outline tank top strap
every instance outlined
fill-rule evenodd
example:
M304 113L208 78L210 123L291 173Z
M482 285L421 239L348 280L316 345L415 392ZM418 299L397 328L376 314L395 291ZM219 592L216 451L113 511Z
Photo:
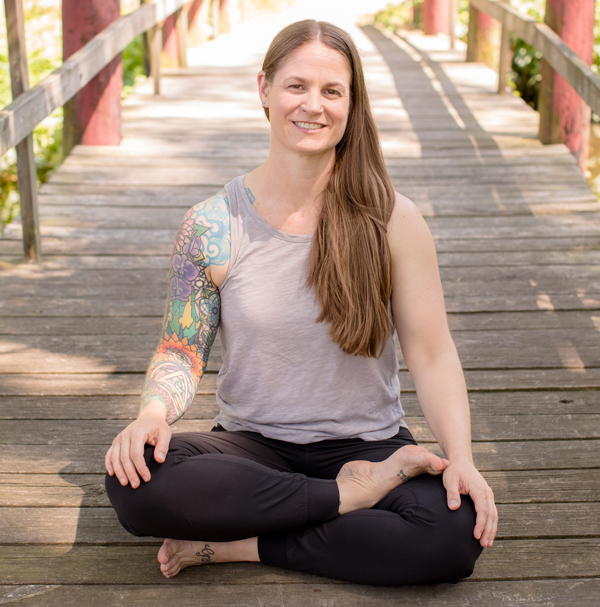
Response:
M221 290L228 281L230 275L239 255L243 240L244 228L244 222L247 221L247 211L242 197L246 195L243 180L246 175L242 175L235 178L229 183L225 185L225 189L229 205L230 223L230 253L229 268L224 281L221 286Z

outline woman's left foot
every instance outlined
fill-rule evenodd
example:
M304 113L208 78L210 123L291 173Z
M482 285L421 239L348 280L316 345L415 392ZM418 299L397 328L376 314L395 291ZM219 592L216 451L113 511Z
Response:
M232 542L215 542L193 541L166 539L159 551L158 556L161 571L165 577L170 578L175 576L183 569L190 566L215 563L244 561L259 562L257 546L257 538L250 538Z

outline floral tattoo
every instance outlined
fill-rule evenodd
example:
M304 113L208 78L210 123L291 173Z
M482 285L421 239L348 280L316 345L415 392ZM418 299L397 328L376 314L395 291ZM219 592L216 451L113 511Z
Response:
M206 367L210 350L215 338L220 318L220 293L206 274L207 266L222 266L229 260L230 250L229 205L225 191L221 190L216 196L193 207L186 215L176 236L171 263L171 276L161 342L149 366L142 394L142 408L156 400L162 402L167 411L167 422L171 424L181 417L193 399L199 381Z

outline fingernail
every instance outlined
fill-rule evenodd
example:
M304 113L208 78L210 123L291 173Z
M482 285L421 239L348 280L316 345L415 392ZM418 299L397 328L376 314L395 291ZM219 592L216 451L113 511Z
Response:
M122 485L125 485L126 483L126 479L124 478L120 478L119 480Z
M450 501L450 507L453 508L458 506L458 501L453 499L453 500Z
M163 452L159 452L158 455L160 458L164 460L165 458L165 454Z

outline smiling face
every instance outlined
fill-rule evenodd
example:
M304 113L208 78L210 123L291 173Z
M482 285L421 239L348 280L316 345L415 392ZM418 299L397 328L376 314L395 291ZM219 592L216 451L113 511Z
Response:
M267 80L264 72L259 73L258 80L261 99L269 110L272 146L304 154L321 154L333 152L343 135L347 124L350 107L351 70L347 60L342 54L320 42L315 41L303 45L291 53L272 77L271 81Z

